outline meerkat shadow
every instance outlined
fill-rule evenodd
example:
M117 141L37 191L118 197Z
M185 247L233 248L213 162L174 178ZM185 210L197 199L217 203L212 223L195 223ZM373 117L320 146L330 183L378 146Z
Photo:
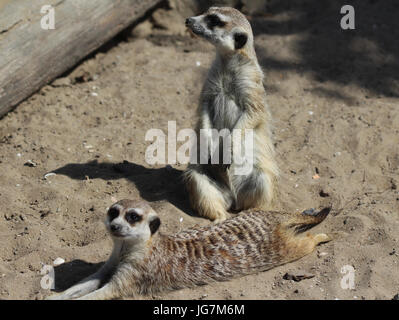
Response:
M103 262L99 263L89 263L78 259L70 262L67 262L55 267L54 268L54 282L55 288L52 290L56 292L61 292L76 284L80 281L94 273L104 264Z
M100 162L96 160L85 163L70 163L51 172L57 174L64 175L76 180L95 179L102 179L108 181L116 180L124 178L133 183L139 192L141 197L145 200L149 202L167 201L182 211L191 216L197 216L197 214L192 210L188 200L187 193L182 178L183 171L174 168L170 166L159 168L147 168L141 165L125 161L120 163Z

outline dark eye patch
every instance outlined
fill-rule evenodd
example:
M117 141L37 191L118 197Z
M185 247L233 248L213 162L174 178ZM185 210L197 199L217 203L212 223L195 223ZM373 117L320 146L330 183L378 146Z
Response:
M119 210L116 208L111 207L108 211L108 214L110 221L114 220L115 218L119 216Z
M138 222L142 220L142 216L137 213L138 212L133 211L129 211L125 214L125 218L126 220L129 224L133 224Z
M211 14L205 17L208 28L212 29L217 26L220 27L222 27L226 25L226 22L222 21L216 14Z

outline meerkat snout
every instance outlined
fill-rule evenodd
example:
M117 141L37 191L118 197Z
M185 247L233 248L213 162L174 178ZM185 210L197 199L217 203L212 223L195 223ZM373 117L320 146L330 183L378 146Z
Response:
M125 200L127 199L116 202L108 209L107 216L105 223L107 230L114 239L122 239L128 241L133 241L137 240L142 241L148 240L159 228L160 224L160 220L156 213L147 203L141 201Z
M253 42L253 38L251 26L243 14L234 8L224 7L211 7L204 14L186 19L185 23L188 28L193 33L207 40L218 48L221 52L230 52L242 49L247 45L251 49Z
M187 18L185 21L185 25L188 26L192 25L194 23L194 19L192 18Z
M118 225L111 224L110 228L112 233L114 233L119 232L120 228L120 226Z

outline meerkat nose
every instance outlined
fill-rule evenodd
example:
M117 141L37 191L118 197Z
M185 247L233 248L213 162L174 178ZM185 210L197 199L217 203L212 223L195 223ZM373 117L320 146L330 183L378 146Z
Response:
M187 18L185 21L185 25L188 26L193 24L194 20L193 18Z
M118 225L111 225L110 228L112 232L115 232L120 230L120 226Z

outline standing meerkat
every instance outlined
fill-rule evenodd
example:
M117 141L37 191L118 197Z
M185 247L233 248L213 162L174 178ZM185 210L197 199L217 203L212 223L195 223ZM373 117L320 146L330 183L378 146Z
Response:
M208 140L207 144L215 147L215 142L209 134L203 133L211 129L226 130L232 133L238 129L242 138L246 130L253 130L253 147L251 151L251 160L245 159L245 164L251 163L252 171L245 174L236 174L242 166L235 159L233 149L228 150L232 156L232 164L210 164L208 159L208 163L202 164L197 160L195 165L192 161L183 175L189 194L191 206L201 215L217 222L222 221L227 218L227 211L231 209L239 211L245 209L257 207L265 209L269 206L273 197L275 180L278 174L278 170L274 155L274 150L271 131L271 117L266 100L266 95L263 84L264 75L257 59L254 47L254 38L250 24L243 14L234 8L224 7L211 7L205 14L186 19L186 25L191 32L208 41L216 47L216 58L211 67L202 91L198 110L199 118L196 129L198 137ZM204 151L197 145L197 150L204 155ZM223 144L216 142L221 150ZM246 142L240 145L245 148Z
M49 297L48 299L110 299L129 296L133 297L144 294L153 294L163 290L170 290L201 285L216 281L226 281L233 278L266 270L298 259L312 252L319 243L329 241L329 237L322 233L314 235L309 234L303 235L303 232L324 220L331 209L327 208L315 214L298 214L285 221L276 213L270 216L259 210L254 210L227 220L221 224L190 228L174 235L166 235L159 232L160 220L155 211L144 201L121 200L110 207L107 214L106 226L114 242L114 247L109 259L100 270L64 292Z

